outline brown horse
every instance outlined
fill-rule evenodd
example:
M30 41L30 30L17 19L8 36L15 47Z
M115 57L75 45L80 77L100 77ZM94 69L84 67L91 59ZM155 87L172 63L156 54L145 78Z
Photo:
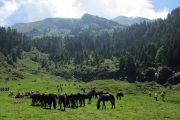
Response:
M99 97L97 104L97 109L100 109L100 104L102 100L103 103L102 110L105 106L105 110L106 108L105 101L110 101L112 106L111 109L113 109L114 108L115 110L115 99L114 95L110 94L103 94L100 96Z

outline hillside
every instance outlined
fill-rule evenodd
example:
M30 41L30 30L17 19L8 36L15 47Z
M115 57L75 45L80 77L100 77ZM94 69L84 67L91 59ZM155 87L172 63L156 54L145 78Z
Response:
M0 48L1 52L5 57L5 61L12 66L16 64L17 60L22 59L23 55L28 55L29 60L40 63L39 70L43 69L51 74L69 79L74 78L86 82L98 79L113 79L126 80L129 82L134 82L139 81L143 82L148 81L155 81L160 84L166 85L171 83L175 84L179 83L180 58L180 51L179 30L180 26L179 21L180 8L176 8L164 20L160 19L156 20L153 22L136 24L123 28L116 23L103 18L86 14L80 19L73 22L71 20L66 24L59 25L63 28L70 29L72 24L78 25L73 28L71 32L61 35L61 34L49 36L49 33L43 33L43 36L37 38L33 36L40 36L39 32L35 32L30 38L21 33L17 33L17 31L13 29L0 28ZM50 18L44 21L51 21ZM160 77L154 75L158 73ZM54 23L47 25L54 25ZM53 27L59 27L57 25Z

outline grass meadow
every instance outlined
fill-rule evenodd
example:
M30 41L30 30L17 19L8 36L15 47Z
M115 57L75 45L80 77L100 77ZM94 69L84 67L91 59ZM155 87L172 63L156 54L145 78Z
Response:
M4 80L4 76L8 76L6 72L1 71L0 86L10 87L10 91L16 92L36 91L50 93L56 93L58 94L56 86L63 83L63 93L73 93L82 92L81 88L86 88L86 92L90 91L91 87L96 87L97 91L101 90L105 91L109 91L115 95L119 91L123 92L125 96L120 100L115 100L115 109L111 109L110 102L106 102L106 110L97 110L96 107L97 99L92 99L92 104L87 104L88 100L85 107L79 107L75 109L67 108L66 111L60 111L58 105L57 109L45 109L38 106L31 106L31 99L25 99L19 98L17 99L8 97L9 91L4 92L0 92L0 120L180 120L180 91L176 90L170 90L167 88L157 86L151 83L129 83L124 81L110 80L96 80L88 83L78 82L71 82L74 80L67 80L47 74L43 73L32 74L32 71L38 69L37 65L35 63L31 63L31 65L26 66L26 62L29 63L27 59L24 61L20 61L19 64L23 66L17 68L16 70L21 71L24 77L23 79L15 80ZM148 96L145 92L147 90L152 90L154 94L156 92L166 91L166 97L164 103L158 96L158 101L154 101L152 97ZM24 71L24 69L28 69L30 71Z

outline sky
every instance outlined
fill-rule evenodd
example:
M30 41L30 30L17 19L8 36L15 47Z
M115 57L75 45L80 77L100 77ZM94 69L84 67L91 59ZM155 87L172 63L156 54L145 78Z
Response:
M118 16L137 17L143 17L151 19L163 18L162 19L166 18L167 14L171 12L174 8L180 7L180 0L0 0L0 26L6 26L4 27L10 26L16 23L23 23L37 21L47 18L63 17L64 18L80 18L83 14L87 13L98 16L103 17L108 19L112 19Z

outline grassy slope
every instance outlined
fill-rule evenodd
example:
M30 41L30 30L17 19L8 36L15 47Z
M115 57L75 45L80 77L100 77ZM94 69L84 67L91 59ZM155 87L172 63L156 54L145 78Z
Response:
M110 91L114 94L118 91L122 91L125 93L125 97L120 101L116 101L116 109L110 109L110 103L106 103L108 109L104 110L97 110L96 105L97 99L92 99L92 104L88 104L84 107L80 107L76 109L67 108L65 112L57 109L55 110L50 110L44 109L40 107L35 107L31 106L31 99L16 99L7 97L9 92L0 92L0 120L27 120L25 119L32 120L51 120L49 119L57 120L61 119L66 120L118 120L137 120L141 119L146 120L180 120L180 91L172 91L162 88L158 88L150 85L150 88L155 87L154 91L159 92L165 90L167 93L166 101L164 102L160 100L158 101L154 101L153 98L145 94L143 94L144 88L148 84L144 84L143 87L137 87L137 84L130 84L126 82L121 82L113 80L109 80L103 81L99 80L87 83L73 82L68 82L60 78L43 73L39 74L31 74L32 71L38 69L38 64L26 59L18 62L20 63L17 63L23 66L17 68L16 70L20 69L24 76L24 79L16 80L14 81L10 80L5 82L2 77L0 80L0 86L9 86L11 90L15 92L20 91L20 92L29 91L36 91L52 93L57 93L56 85L61 84L67 85L63 87L63 92L72 93L81 92L81 88L84 87L88 88L95 87L99 90L103 90ZM8 73L1 71L1 76ZM128 94L132 92L138 93L136 95ZM28 65L30 61L31 65Z

